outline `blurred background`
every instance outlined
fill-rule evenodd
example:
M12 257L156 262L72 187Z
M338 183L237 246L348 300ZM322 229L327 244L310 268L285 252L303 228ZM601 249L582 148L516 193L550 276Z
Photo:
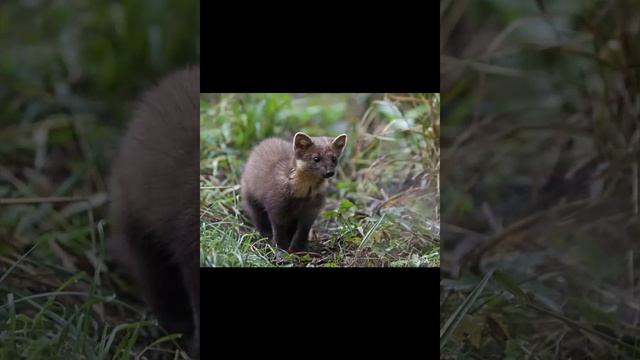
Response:
M138 96L167 73L186 65L199 63L199 0L48 1L26 0L0 2L0 154L0 320L0 358L56 358L62 356L73 358L130 358L142 352L148 357L177 356L172 336L167 337L144 312L137 297L126 298L129 283L110 273L104 259L104 240L109 230L105 220L107 205L106 183L110 162Z
M201 94L201 266L236 266L376 267L389 266L439 267L439 138L440 94ZM342 155L336 177L330 180L326 205L314 224L307 255L293 256L277 252L253 228L240 212L239 201L241 173L251 149L261 141L272 136L291 141L298 130L313 136L336 136L345 132L348 136L347 146Z
M442 358L518 359L523 358L638 358L640 354L640 304L638 300L639 242L638 157L640 149L640 73L640 3L636 1L481 1L441 1L442 165L442 223L441 342Z

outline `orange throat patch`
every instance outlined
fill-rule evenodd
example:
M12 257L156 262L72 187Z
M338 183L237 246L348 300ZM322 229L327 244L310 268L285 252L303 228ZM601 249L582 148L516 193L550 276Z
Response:
M292 169L289 176L289 182L291 194L293 197L300 198L312 198L323 192L326 187L326 181L322 178L318 179L318 178L298 169Z

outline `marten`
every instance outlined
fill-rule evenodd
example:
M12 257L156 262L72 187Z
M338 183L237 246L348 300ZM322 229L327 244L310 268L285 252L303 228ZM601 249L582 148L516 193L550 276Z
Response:
M199 358L200 314L199 241L199 66L180 70L164 78L153 88L142 96L113 163L109 185L110 191L109 223L111 230L107 248L117 262L133 280L139 289L142 296L163 327L169 332L183 334L188 353Z
M323 191L326 186L326 180L334 175L336 166L347 141L347 134L342 134L334 138L324 137L311 137L299 131L294 136L292 144L282 139L270 138L263 141L253 149L245 166L241 181L241 208L261 234L269 238L275 246L291 253L306 251L309 231L325 201Z

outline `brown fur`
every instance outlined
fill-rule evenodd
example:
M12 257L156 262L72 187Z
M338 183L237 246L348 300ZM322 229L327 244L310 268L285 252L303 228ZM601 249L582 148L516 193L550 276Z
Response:
M191 68L177 72L165 78L154 88L143 96L125 137L113 166L110 182L111 201L109 250L138 285L144 298L167 331L186 334L190 339L190 348L195 357L199 355L199 328L200 306L199 265L199 68Z
M333 176L337 162L346 144L346 135L342 134L334 139L326 137L310 137L303 133L297 133L294 137L293 144L280 139L272 138L263 141L254 148L245 166L242 178L242 209L249 217L260 233L271 238L274 243L283 250L294 252L306 250L309 231L324 203L322 192L326 185L326 178Z

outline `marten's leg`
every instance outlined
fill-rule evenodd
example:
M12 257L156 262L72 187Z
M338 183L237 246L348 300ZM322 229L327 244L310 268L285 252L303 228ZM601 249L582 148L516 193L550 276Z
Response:
M324 203L324 198L317 198L317 200L313 201L299 211L297 215L297 222L295 231L292 236L290 245L288 248L288 252L292 253L306 251L308 243L308 234Z
M131 239L127 241L129 254L121 254L135 260L131 269L134 280L140 288L144 298L153 313L158 319L161 325L170 333L179 333L190 336L194 326L193 316L191 308L190 299L184 284L181 268L166 248L151 235L147 235L142 239Z
M273 232L273 241L279 248L283 250L287 250L291 242L291 230L292 230L294 221L292 221L291 216L283 214L274 211L278 210L271 210L270 213L271 225Z
M302 252L307 250L308 242L308 235L310 230L313 223L313 219L306 217L298 220L298 225L294 234L290 245L287 252L291 253Z
M199 357L200 351L200 278L199 257L198 250L194 253L187 256L189 257L181 262L182 273L184 280L190 299L192 311L192 315L194 322L194 329L192 337L190 341L190 348L192 356Z
M243 199L241 206L243 210L251 220L253 224L257 229L261 235L272 238L272 228L269 216L267 212L263 206L257 201L252 199Z

